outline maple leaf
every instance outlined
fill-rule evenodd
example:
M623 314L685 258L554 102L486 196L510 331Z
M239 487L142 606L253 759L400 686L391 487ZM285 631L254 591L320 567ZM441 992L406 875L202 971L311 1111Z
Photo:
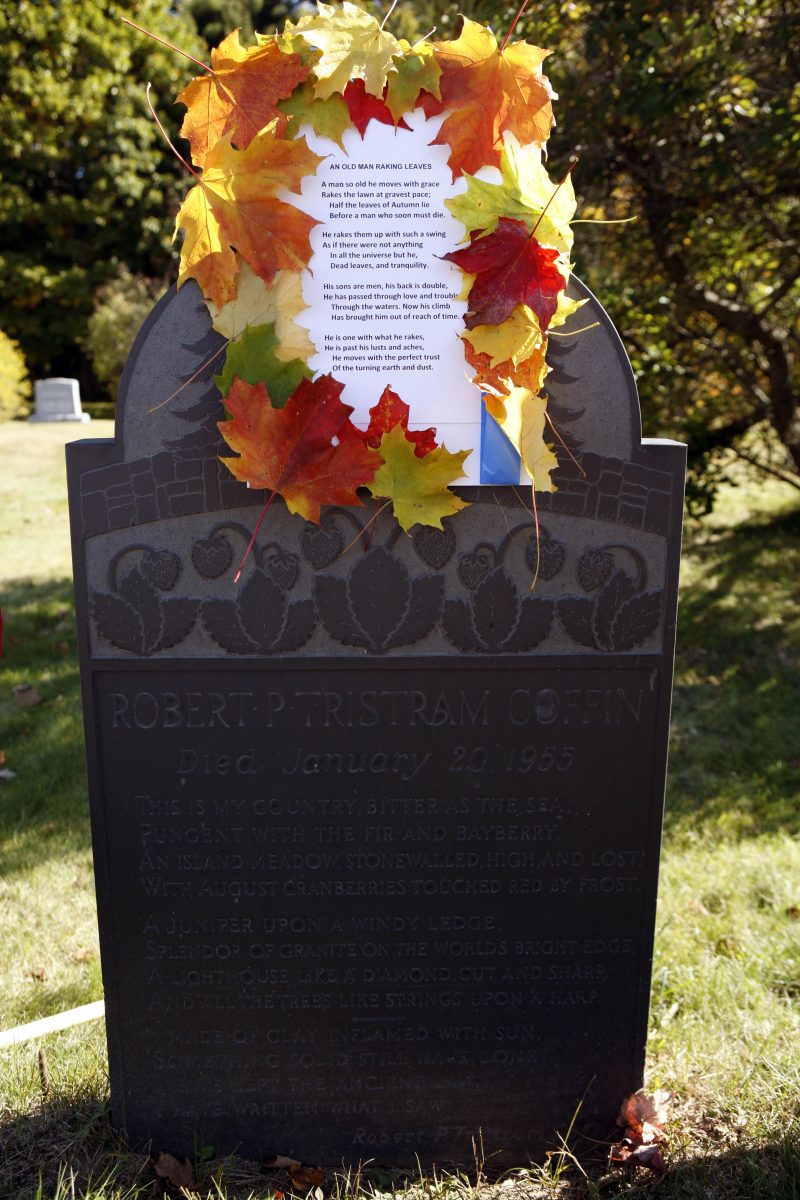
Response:
M290 95L310 72L298 55L283 52L274 37L255 47L244 48L239 41L239 30L234 30L211 53L212 71L192 80L176 99L187 107L180 135L189 141L194 162L202 167L212 146L227 134L232 144L244 150L257 133L274 120L278 121L277 132L281 134L288 118L277 108L277 101Z
M539 70L549 51L517 41L500 52L495 35L488 29L466 18L458 40L435 43L436 58L442 70L440 82L441 100L425 95L422 108L430 116L452 108L432 144L448 145L451 151L448 161L455 179L463 171L475 172L483 166L499 166L503 133L511 130L523 145L534 143L541 145L547 140L553 122L550 86Z
M388 73L394 69L393 57L400 53L400 46L396 38L382 30L377 19L346 0L339 7L318 3L318 14L302 16L295 26L287 25L287 29L320 50L322 54L312 69L316 78L315 95L325 100L335 92L343 92L350 80L359 79L364 81L366 91L377 98L382 96Z
M389 74L386 92L386 103L396 123L405 113L409 112L416 106L420 93L424 91L436 98L440 98L439 80L441 75L441 68L436 58L433 46L426 42L419 42L413 47L404 39L399 39L399 45L402 53L394 59L395 71Z
M431 451L421 458L417 456L414 444L408 440L401 425L397 424L382 436L380 444L380 455L383 461L369 487L372 496L391 500L395 517L406 533L416 524L430 525L442 529L441 519L462 509L468 505L448 489L448 485L464 475L463 464L471 451L448 452L443 446Z
M343 95L350 117L363 139L368 123L373 119L381 123L408 130L410 126L401 118L397 122L386 104L380 99L366 92L364 82L361 78L348 84L344 91Z
M317 135L327 137L344 150L343 134L351 125L351 116L342 96L335 94L325 99L315 98L314 93L314 83L309 81L304 83L294 91L290 97L280 101L278 107L289 119L286 136L294 139L303 124L309 123Z
M190 1160L185 1158L182 1162L170 1153L161 1152L153 1164L156 1175L176 1189L191 1191L197 1187L195 1172Z
M511 387L523 387L536 394L540 392L549 369L545 358L546 348L546 339L542 338L534 353L516 365L511 358L493 364L490 355L476 352L470 342L465 339L464 343L466 359L477 373L472 382L483 390L489 390L501 395L506 394Z
M544 442L546 399L522 387L515 387L503 396L485 395L484 400L487 410L496 420L520 455L521 461L536 490L544 492L554 492L556 488L549 473L559 464L550 444Z
M307 329L295 323L294 318L308 307L303 299L300 273L292 271L278 271L270 287L242 260L237 260L236 296L220 308L210 302L208 306L214 329L230 341L236 341L247 327L273 323L277 340L274 352L276 358L284 362L299 359L306 361L316 353Z
M507 319L498 325L478 325L460 336L473 347L475 353L488 356L492 369L505 361L511 361L514 366L546 350L546 339L535 313L524 304L517 304Z
M466 175L467 188L465 192L444 201L453 216L463 224L468 235L476 230L491 232L496 228L500 218L507 217L523 221L531 232L536 226L536 236L542 244L555 247L567 258L574 242L570 222L574 216L576 204L572 181L569 175L559 184L554 184L541 162L541 152L535 145L521 146L513 134L506 133L500 158L501 184L490 183L471 175Z
M297 359L285 361L277 358L278 341L274 325L265 324L246 328L237 340L229 343L225 365L221 373L214 378L223 397L227 396L234 379L238 378L250 384L263 382L267 385L272 404L276 408L282 408L303 377L310 378L312 373L305 363Z
M209 150L202 177L187 196L176 217L175 232L184 231L178 287L190 277L195 279L206 297L219 308L235 296L234 278L238 267L233 246L265 283L271 283L278 270L303 268L311 258L310 231L318 222L292 205L276 198L276 193L284 187L298 192L303 176L314 173L322 158L311 151L304 138L291 142L275 137L275 122L258 133L245 150L234 150L227 134Z
M499 325L511 314L517 303L524 303L534 311L544 331L557 309L558 293L564 289L567 281L557 268L558 251L554 248L542 246L524 222L501 217L495 231L480 238L473 232L469 246L441 257L476 276L468 297L470 312L464 321L468 329L480 324Z
M366 430L361 430L350 422L340 433L340 439L357 437L370 447L379 448L383 434L397 426L402 429L407 440L414 445L417 457L423 458L437 447L434 428L408 431L410 408L388 385L384 390L377 404L370 409L370 421Z
M225 402L232 419L218 423L225 441L240 457L221 459L236 478L255 488L269 489L283 497L290 511L318 524L322 504L361 505L355 489L372 481L380 461L379 454L355 439L333 444L353 410L339 399L343 386L328 374L312 381L303 378L283 409L274 408L265 384L250 385L235 379Z

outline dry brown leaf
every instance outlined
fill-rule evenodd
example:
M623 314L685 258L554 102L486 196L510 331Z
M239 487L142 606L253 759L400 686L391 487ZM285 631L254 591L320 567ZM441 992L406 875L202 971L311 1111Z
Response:
M287 1169L293 1188L299 1193L304 1195L321 1184L324 1178L324 1173L322 1169L309 1167L298 1164Z
M74 962L79 963L84 963L92 961L96 958L96 951L90 947L79 947L74 953L72 957Z
M644 1167L659 1175L665 1174L667 1169L660 1145L638 1145L629 1139L625 1139L611 1147L609 1158L610 1162L631 1164Z
M668 1117L668 1103L672 1094L659 1088L651 1097L641 1089L631 1095L624 1101L617 1119L617 1124L625 1129L626 1137L632 1141L648 1143L659 1140Z
M154 1167L156 1175L176 1189L182 1189L191 1190L196 1188L196 1178L194 1168L188 1159L180 1161L170 1153L162 1152L154 1162Z
M40 696L36 687L32 684L21 683L12 688L12 695L15 703L18 707L23 708L31 707L37 705L40 701Z
M277 1155L274 1159L264 1163L265 1167L271 1169L281 1169L290 1170L294 1168L298 1168L302 1166L301 1161L282 1155Z

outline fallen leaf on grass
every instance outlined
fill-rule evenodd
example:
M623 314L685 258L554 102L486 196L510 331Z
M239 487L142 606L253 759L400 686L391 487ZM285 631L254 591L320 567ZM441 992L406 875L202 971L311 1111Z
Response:
M96 951L90 947L79 947L74 953L72 957L74 962L79 963L86 963L92 961L96 958Z
M318 1168L306 1167L299 1163L287 1169L294 1189L301 1194L306 1194L315 1188L315 1200L319 1200L316 1194L324 1178L324 1171Z
M791 920L795 921L800 920L800 907L796 906L788 906L785 911L787 917Z
M41 967L36 967L29 970L28 975L34 982L42 983L47 980L47 974L45 969Z
M174 1188L190 1190L196 1188L196 1179L194 1169L189 1160L185 1159L181 1162L171 1154L162 1151L154 1162L154 1167L156 1175Z
M7 781L10 781L16 777L16 772L8 768L2 768L0 771L0 779Z
M624 1101L617 1119L617 1124L625 1130L625 1138L647 1144L663 1139L664 1125L668 1117L668 1103L672 1094L660 1088L651 1097L641 1089L631 1095Z
M301 1162L290 1157L279 1155L273 1159L264 1163L265 1167L271 1169L281 1169L290 1170L293 1168L298 1168L302 1166Z
M22 683L12 688L12 694L15 704L21 708L33 707L39 703L41 698L35 685Z
M666 1173L667 1168L659 1145L639 1145L625 1138L622 1142L612 1145L609 1158L611 1162L620 1163L626 1163L645 1167L660 1175Z

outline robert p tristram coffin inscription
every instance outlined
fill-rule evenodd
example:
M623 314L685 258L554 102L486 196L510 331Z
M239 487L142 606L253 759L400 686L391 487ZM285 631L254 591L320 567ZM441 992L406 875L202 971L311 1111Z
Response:
M408 46L348 2L304 15L281 36L244 49L232 34L180 97L197 178L176 219L184 236L178 283L147 319L125 368L114 441L70 443L68 467L113 1116L132 1138L183 1156L201 1143L257 1157L279 1153L327 1165L371 1159L400 1166L470 1161L477 1136L494 1164L516 1165L543 1153L574 1118L597 1137L609 1135L621 1101L642 1083L674 642L684 447L641 440L638 400L624 349L600 305L570 274L574 196L567 176L557 187L540 162L553 117L541 51L466 20L456 41Z

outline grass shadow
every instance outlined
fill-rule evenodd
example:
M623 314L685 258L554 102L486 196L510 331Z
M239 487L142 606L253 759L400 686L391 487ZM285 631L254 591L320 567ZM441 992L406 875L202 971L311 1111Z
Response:
M795 726L800 705L800 622L796 605L797 580L800 576L800 512L795 511L767 523L751 523L688 542L685 556L687 580L681 594L666 823L666 830L725 830L740 836L795 828L800 778L800 750Z

